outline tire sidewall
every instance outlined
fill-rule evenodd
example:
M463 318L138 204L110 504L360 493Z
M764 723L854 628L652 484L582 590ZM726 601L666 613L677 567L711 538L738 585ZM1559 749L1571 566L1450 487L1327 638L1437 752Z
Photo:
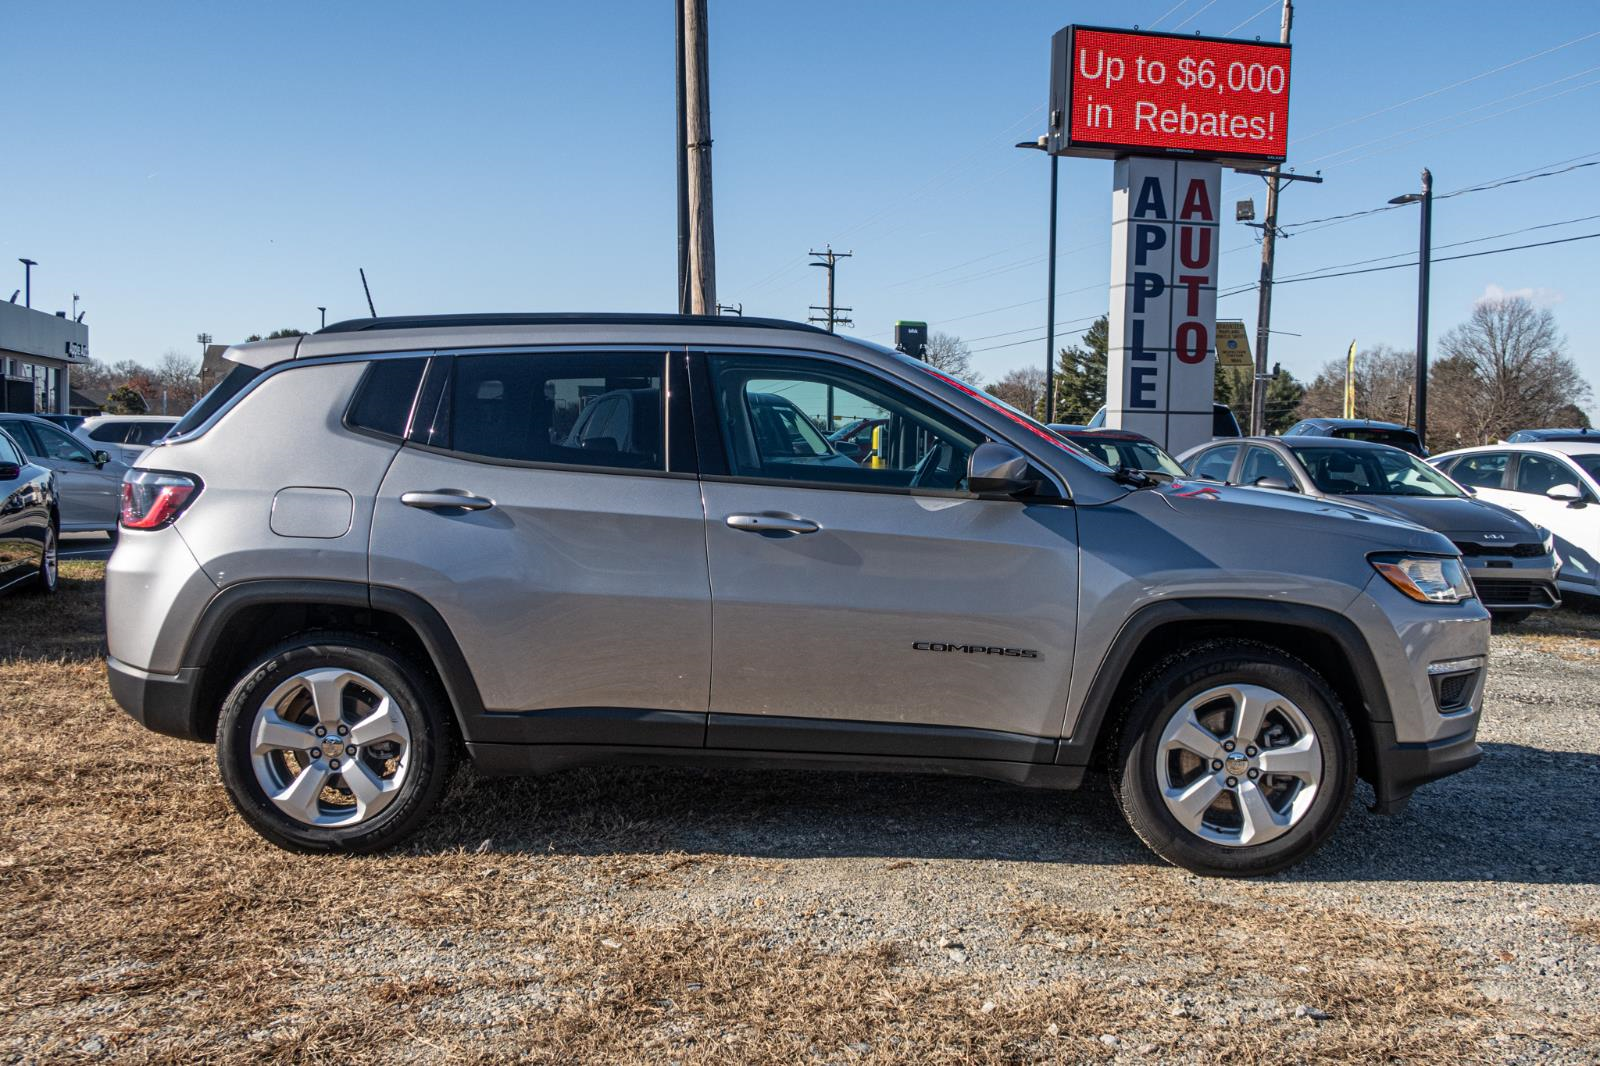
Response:
M333 639L311 638L284 645L265 656L238 680L223 706L217 727L217 759L222 780L236 809L263 837L292 850L320 852L364 852L388 847L413 832L441 796L451 766L450 740L438 690L383 645L342 636ZM411 734L407 777L397 797L371 821L343 827L321 828L300 823L277 808L258 781L253 767L250 737L258 710L277 686L297 673L321 667L348 669L374 679L398 703Z
M53 520L46 525L45 541L41 546L41 560L37 571L27 588L37 595L52 595L58 590L60 575L60 535L57 523ZM56 555L53 568L49 562L49 553L53 545Z
M1249 876L1270 873L1294 864L1318 848L1339 825L1354 789L1356 755L1353 734L1335 695L1316 673L1304 664L1272 649L1241 644L1221 645L1181 657L1159 670L1133 703L1124 731L1117 787L1124 811L1137 833L1163 858L1196 872L1229 876ZM1262 845L1230 847L1201 839L1176 820L1162 798L1158 775L1160 737L1168 722L1188 700L1210 688L1234 683L1261 685L1285 696L1302 710L1316 735L1324 759L1324 774L1311 809L1285 834Z

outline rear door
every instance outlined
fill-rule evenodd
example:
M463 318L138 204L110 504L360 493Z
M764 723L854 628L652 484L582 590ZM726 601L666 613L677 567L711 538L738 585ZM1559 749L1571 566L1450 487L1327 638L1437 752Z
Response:
M964 489L968 456L986 433L894 379L820 355L722 353L696 357L695 416L700 438L714 622L709 747L1049 761L1062 726L1073 644L1078 578L1076 520L1071 506L974 497ZM881 419L872 452L859 463L832 450L821 430L854 418ZM774 414L799 413L808 423L795 427Z
M1559 457L1530 452L1517 453L1512 479L1511 506L1529 520L1551 531L1556 536L1558 553L1564 561L1563 577L1589 586L1600 580L1600 561L1595 557L1600 550L1600 524L1596 504L1600 502L1581 473ZM1560 485L1569 485L1579 489L1581 506L1547 497L1548 490Z
M703 512L686 413L679 424L665 401L670 377L683 375L682 358L657 349L472 352L433 359L405 443L384 478L375 508L370 563L371 583L418 594L442 616L458 642L489 714L469 727L475 741L702 745L710 670L711 616Z

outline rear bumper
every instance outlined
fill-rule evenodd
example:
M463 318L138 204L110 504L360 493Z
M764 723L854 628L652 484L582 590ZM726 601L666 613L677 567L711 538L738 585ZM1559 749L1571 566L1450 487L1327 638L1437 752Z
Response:
M1477 713L1465 719L1470 723L1464 731L1434 741L1409 743L1395 741L1392 724L1373 722L1379 745L1375 755L1382 766L1374 781L1376 800L1372 810L1381 814L1398 814L1404 811L1413 792L1422 785L1470 768L1481 760L1483 753L1476 741Z
M149 673L130 666L112 657L107 657L108 682L114 699L134 719L152 731L184 739L207 740L213 739L198 727L196 711L201 668L184 668L171 675Z

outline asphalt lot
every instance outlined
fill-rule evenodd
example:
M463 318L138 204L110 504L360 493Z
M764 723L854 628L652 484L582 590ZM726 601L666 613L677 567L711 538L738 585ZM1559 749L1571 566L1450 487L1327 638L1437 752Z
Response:
M535 780L488 780L463 772L420 839L400 852L354 860L291 856L259 841L230 810L207 747L146 734L111 704L99 663L100 567L73 562L48 613L21 598L0 599L0 991L0 1060L274 1061L817 1062L1219 1061L1596 1062L1600 1041L1600 616L1564 612L1494 635L1482 765L1420 791L1404 816L1379 819L1357 804L1328 848L1289 872L1253 882L1205 880L1161 864L1126 830L1099 781L1077 794L1040 793L975 780L845 774L594 770Z

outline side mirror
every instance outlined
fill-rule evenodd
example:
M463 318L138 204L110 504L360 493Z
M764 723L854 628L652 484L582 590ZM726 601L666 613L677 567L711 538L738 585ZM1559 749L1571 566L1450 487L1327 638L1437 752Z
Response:
M19 478L21 474L21 465L7 462L5 463L0 463L0 481L10 481Z
M1563 483L1552 486L1546 493L1547 498L1559 502L1565 502L1570 506L1579 507L1583 506L1583 493L1579 487L1570 483Z
M1298 491L1294 486L1277 477L1269 476L1265 476L1255 479L1251 486L1284 491Z
M1034 490L1038 483L1036 478L1030 476L1030 466L1027 457L1011 445L995 442L986 442L975 448L969 458L967 479L969 491L980 494L1017 495Z
M102 450L97 450L93 452L93 460L98 467L102 467L112 460L109 452Z

